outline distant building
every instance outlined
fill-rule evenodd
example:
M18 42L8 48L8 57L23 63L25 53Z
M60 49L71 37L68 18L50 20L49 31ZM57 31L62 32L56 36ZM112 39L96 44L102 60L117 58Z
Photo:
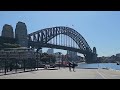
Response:
M36 58L34 51L28 48L22 47L18 48L6 48L2 50L0 50L0 60L2 60L3 58L3 60L9 57L9 59L25 59L32 58L30 59Z
M118 57L120 57L120 53L119 53L115 55Z
M41 56L41 54L39 53L37 53L33 50L29 48L23 47L19 47L21 48L7 48L0 50L0 60L8 59L9 60L15 59L18 60L27 60L31 59L32 60L36 60L34 59L40 60Z
M39 53L42 53L42 49L41 50L40 48Z
M14 37L13 27L10 25L6 24L3 26L2 35L0 36L5 37L15 38Z
M77 52L69 51L67 51L67 55L70 57L71 61L72 61L76 60L78 56L77 57Z
M23 47L27 47L28 46L27 35L27 28L25 24L25 23L19 21L16 25L15 32L15 38L17 39L18 43L19 44Z
M77 56L78 59L77 62L85 62L85 58L80 56Z
M47 52L47 54L54 54L54 50L52 49L48 49Z
M61 52L58 52L54 53L56 60L56 62L61 62L62 60L62 53Z

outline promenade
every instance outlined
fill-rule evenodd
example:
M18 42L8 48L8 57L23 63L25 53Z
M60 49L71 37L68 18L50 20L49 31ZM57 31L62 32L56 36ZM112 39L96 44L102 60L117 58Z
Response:
M59 68L61 69L51 70L40 69L37 71L33 71L29 72L19 73L7 75L0 76L0 79L120 79L120 71L113 70L99 69L75 69L75 72L71 71L71 73L68 68Z

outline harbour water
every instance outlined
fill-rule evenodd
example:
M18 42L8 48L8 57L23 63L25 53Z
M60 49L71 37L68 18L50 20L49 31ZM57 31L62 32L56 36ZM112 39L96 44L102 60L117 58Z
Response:
M97 63L89 64L83 63L79 63L77 67L78 68L87 68L85 69L90 68L94 68L92 69L97 68L102 68L109 69L120 70L120 65L117 65L117 63Z

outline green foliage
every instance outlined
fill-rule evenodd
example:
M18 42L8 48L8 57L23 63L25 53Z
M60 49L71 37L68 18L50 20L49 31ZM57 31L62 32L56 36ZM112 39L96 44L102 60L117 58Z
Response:
M50 57L50 62L53 63L55 63L56 60L54 55L48 55L49 59Z
M5 48L16 48L21 46L17 44L16 45L17 41L15 38L3 37L0 36L0 49Z
M17 41L15 38L3 37L0 36L0 43L8 43L15 44Z
M17 44L4 43L2 44L0 44L0 49L7 48L17 48L21 46Z
M3 44L4 48L16 48L21 46L17 44L16 44L5 43Z
M49 58L46 56L45 56L41 58L41 61L45 63L49 62Z
M46 53L43 53L41 57L41 61L45 63L48 63L46 62L51 63L55 63L56 60L54 55L50 55Z

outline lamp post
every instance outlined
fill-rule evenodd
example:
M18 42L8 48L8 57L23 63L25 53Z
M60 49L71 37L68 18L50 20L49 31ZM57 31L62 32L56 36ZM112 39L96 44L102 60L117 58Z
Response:
M60 58L61 52L59 52L59 70L60 68Z
M99 68L99 61L98 63L98 70Z
M6 74L6 62L8 58L8 55L6 51L6 57L4 62L5 68L4 66L5 76Z
M61 56L62 65L63 67L63 53Z
M59 53L59 70L60 68L60 51Z
M38 71L38 52L36 52L36 63L37 65L36 66Z
M39 64L41 59L41 54L42 52L39 52L39 50L43 49L41 47L40 48L38 48L36 52L37 52L37 70L38 70ZM38 57L39 57L39 58ZM38 60L39 59L39 60Z

